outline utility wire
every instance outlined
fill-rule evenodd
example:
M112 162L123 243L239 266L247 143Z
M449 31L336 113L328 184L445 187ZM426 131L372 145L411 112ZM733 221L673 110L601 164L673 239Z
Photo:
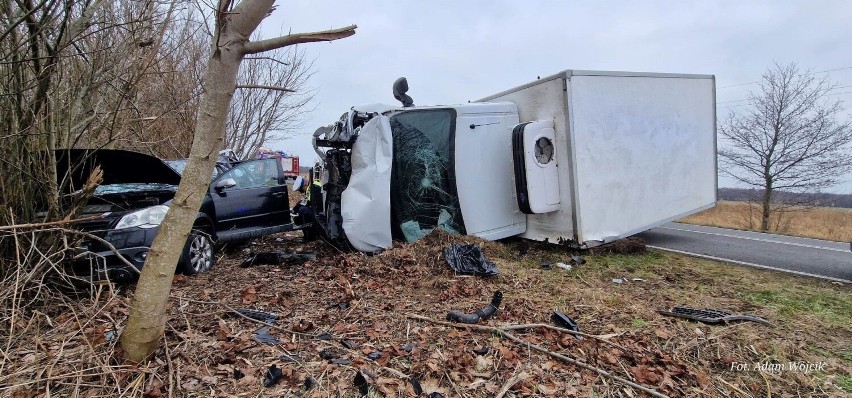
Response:
M747 101L750 99L739 99L737 100L725 101L716 103L717 105L731 103ZM826 91L829 91L848 88L852 87L852 85L847 85L845 86L841 86L832 88ZM846 94L844 93L835 93L831 94L825 94L828 95L833 95Z
M759 82L761 81L752 81L754 82L750 82L737 84L726 86L716 88L718 89L722 89L742 86L761 83ZM812 72L813 74L822 73L826 73L830 72L843 70L852 69L852 66L846 66L848 67L844 67L826 70L814 72ZM803 74L800 74L796 76L800 76Z

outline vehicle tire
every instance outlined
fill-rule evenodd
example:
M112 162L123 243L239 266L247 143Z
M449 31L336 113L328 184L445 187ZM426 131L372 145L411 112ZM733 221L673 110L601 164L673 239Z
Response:
M215 263L215 259L212 240L210 234L200 230L193 229L190 233L186 244L184 248L179 265L179 270L186 275L193 275L209 271Z

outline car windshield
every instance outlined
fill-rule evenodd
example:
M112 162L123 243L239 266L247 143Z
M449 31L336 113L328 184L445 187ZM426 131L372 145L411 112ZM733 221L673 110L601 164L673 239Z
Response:
M169 166L177 172L178 174L182 175L187 163L187 159L177 159L175 160L164 160L163 162Z
M188 161L187 159L176 159L174 160L164 160L163 162L173 169L182 176ZM212 176L211 178L215 179L222 171L231 168L222 163L217 163L216 167L214 167Z
M98 196L112 194L121 194L137 192L164 191L170 191L175 192L177 188L177 185L158 183L122 183L118 184L100 185L95 189L94 194Z
M391 191L399 193L391 198L393 232L397 238L401 237L410 242L418 239L436 227L455 233L464 233L464 226L458 198L456 193L452 141L454 136L455 114L451 109L436 109L401 112L390 118L393 140L393 165L391 175Z

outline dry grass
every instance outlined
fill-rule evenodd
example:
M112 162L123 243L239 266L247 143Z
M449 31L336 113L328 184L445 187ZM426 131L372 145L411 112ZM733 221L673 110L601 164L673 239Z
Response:
M772 216L770 232L796 236L845 242L852 241L852 209L817 207L813 208L795 207L786 209ZM693 224L747 230L758 230L760 226L761 210L758 204L743 202L719 201L715 207L679 220L681 222Z
M675 397L795 396L834 397L852 393L852 292L850 286L657 252L634 255L593 254L571 271L539 268L542 261L563 262L569 255L559 246L522 241L486 242L474 238L434 234L414 244L400 244L380 255L340 254L318 243L302 245L297 233L265 238L251 246L256 250L317 249L319 261L301 266L260 266L237 268L244 255L225 255L211 274L176 278L164 345L145 366L123 364L115 339L126 321L128 294L121 290L103 290L86 300L60 299L15 312L0 325L0 396L125 396L129 397L256 396L359 397L352 380L359 370L369 375L370 396L414 396L408 376L417 376L427 393L438 390L445 396L492 397L515 375L527 375L510 389L511 396L636 397L639 392L606 378L530 351L527 347L480 332L456 329L407 319L406 314L418 314L441 320L450 308L470 312L484 305L495 290L504 292L503 306L487 324L492 326L548 322L551 310L560 310L576 319L583 332L605 336L619 347L542 330L518 332L518 336ZM500 276L487 278L453 275L441 259L441 247L460 241L483 244L484 253L500 267ZM655 311L675 305L720 308L763 316L774 323L774 328L752 323L713 326L662 316ZM280 314L279 327L304 330L308 335L273 329L270 333L283 341L278 347L257 343L250 336L260 326L232 314L228 308L246 307ZM731 364L786 364L790 361L825 362L825 369L816 372L731 370ZM263 387L261 382L268 366L275 364L284 370L284 379L275 386ZM346 364L332 364L321 356L330 349ZM614 277L643 278L642 282L612 283ZM489 347L486 354L475 355L473 348ZM328 332L332 340L313 338ZM238 380L233 376L236 369L246 376Z

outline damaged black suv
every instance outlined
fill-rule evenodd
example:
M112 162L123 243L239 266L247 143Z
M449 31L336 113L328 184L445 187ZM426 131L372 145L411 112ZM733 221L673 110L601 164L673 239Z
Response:
M153 240L177 190L185 160L164 161L149 155L123 150L92 150L74 149L57 151L57 174L68 205L72 204L95 167L101 167L103 179L90 198L83 204L81 217L88 220L76 224L76 228L86 233L73 250L71 265L73 274L88 280L104 280L123 281L136 279L144 263ZM188 275L208 271L215 263L214 249L224 243L248 239L292 229L287 186L281 162L275 158L239 161L221 155L210 185L197 215L190 235L184 247L177 270Z

